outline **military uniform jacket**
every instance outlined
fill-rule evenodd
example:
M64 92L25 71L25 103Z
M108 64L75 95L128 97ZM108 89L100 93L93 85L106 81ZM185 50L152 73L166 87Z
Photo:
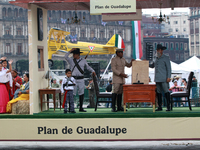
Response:
M93 82L88 85L89 96L93 96L94 94L94 83Z
M112 82L115 83L121 83L121 84L125 83L125 79L123 77L119 76L121 73L124 73L124 68L125 66L130 67L131 67L131 63L127 63L127 62L124 57L121 58L117 56L113 58L112 57L111 64L111 68L113 72L113 77Z
M167 78L171 78L171 65L170 60L168 55L167 57L164 53L160 58L156 57L154 57L154 61L150 64L149 63L149 67L154 68L155 66L155 77L154 81L157 82L166 82Z
M65 58L66 60L70 65L71 72L74 67L73 73L72 71L72 76L84 76L84 74L83 74L79 71L77 67L74 68L75 64L72 58L69 58L69 54L71 53L67 52L69 53L66 53ZM84 72L84 68L86 65L86 69L92 73L93 72L95 72L88 64L86 60L82 58L78 59L77 62L79 62L79 63L78 63L80 67ZM81 59L80 63L79 61Z

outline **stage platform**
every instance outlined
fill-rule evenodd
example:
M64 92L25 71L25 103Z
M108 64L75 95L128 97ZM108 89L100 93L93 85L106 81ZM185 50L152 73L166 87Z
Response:
M167 109L163 107L163 111L156 112L154 113L152 112L152 108L131 108L125 113L121 111L122 112L111 112L111 108L98 108L96 112L95 113L94 108L86 108L87 112L79 112L78 109L75 109L76 113L75 114L71 113L64 114L63 111L63 109L56 109L54 113L54 109L50 109L39 113L36 113L32 115L18 115L6 114L2 114L0 115L0 119L11 118L15 119L16 118L42 118L42 119L49 118L57 118L55 119L62 118L70 119L77 118L151 118L180 117L200 117L200 107L192 107L192 111L190 111L188 107L178 107L173 108L173 111L168 112L164 111Z

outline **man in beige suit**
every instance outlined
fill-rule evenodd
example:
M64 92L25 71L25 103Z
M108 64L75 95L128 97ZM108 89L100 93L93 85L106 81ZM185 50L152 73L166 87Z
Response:
M129 63L127 63L127 62L123 56L123 49L119 48L121 49L116 49L116 57L112 58L111 63L111 68L113 72L113 82L112 99L112 112L120 111L124 111L123 107L121 105L122 101L123 85L125 82L125 78L126 78L129 76L124 73L124 68L125 66L130 67L132 66L132 61L134 61L134 59ZM115 107L115 106L116 98L117 96L117 111Z

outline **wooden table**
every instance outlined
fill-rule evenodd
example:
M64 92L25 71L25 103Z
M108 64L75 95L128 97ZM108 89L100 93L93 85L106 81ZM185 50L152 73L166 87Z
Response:
M60 111L61 109L61 90L59 89L39 89L39 92L41 104L41 113L42 111L42 105L43 103L47 103L48 105L48 110L49 108L49 102L50 104L49 99L49 95L48 94L53 94L53 98L54 110L55 113L55 107L56 97L56 93L59 93L60 107ZM47 102L43 102L43 95L44 95L47 94L47 98Z
M155 94L156 85L154 84L125 84L124 86L123 84L123 88L124 104L124 112L126 112L126 103L145 102L151 102L153 105L153 112L155 112L155 104L156 92Z

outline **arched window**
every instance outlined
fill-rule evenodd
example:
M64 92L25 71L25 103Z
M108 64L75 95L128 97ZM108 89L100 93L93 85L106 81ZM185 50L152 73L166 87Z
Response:
M55 19L56 19L56 14L54 9L52 12L52 18Z
M5 6L2 10L2 17L6 17L7 15Z
M11 8L8 8L8 16L9 18L12 17L12 12Z
M16 7L14 10L14 17L17 18L18 16L18 9Z
M19 17L23 17L23 9L21 7L19 10Z
M67 18L66 13L66 11L63 11L63 19L66 19Z
M61 16L61 12L60 9L57 13L57 19L59 19L60 21Z
M69 10L67 18L68 17L70 20L72 17L72 12L70 11Z
M83 17L85 17L85 22L87 19L87 17L85 12L83 12Z
M80 12L78 12L78 19L82 20L83 18L82 17L82 13Z

